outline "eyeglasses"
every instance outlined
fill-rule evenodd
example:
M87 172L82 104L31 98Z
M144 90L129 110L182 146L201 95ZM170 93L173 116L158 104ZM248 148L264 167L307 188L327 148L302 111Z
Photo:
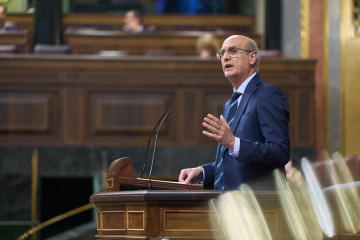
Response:
M217 52L216 56L218 60L222 60L224 55L225 55L226 51L228 53L230 57L237 57L239 56L241 52L240 52L241 50L247 52L252 52L252 50L249 50L235 47L231 47L227 49L228 50L223 49L218 52Z

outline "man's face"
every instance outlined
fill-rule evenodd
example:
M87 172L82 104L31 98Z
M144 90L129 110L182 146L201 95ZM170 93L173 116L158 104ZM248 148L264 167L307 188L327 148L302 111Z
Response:
M133 12L127 12L124 17L124 24L126 25L130 24L133 20L134 18L134 16Z
M127 28L132 30L136 30L137 26L138 28L139 22L139 20L136 16L135 18L134 12L130 11L131 12L127 12L124 17L124 24Z
M6 22L5 21L6 17L5 8L2 6L0 6L0 23Z
M249 75L252 70L251 63L251 54L243 50L237 50L238 52L235 56L231 57L228 52L224 54L221 61L223 70L225 77L229 79L231 82L236 81L241 84ZM225 40L222 46L221 51L228 51L232 49L235 49L239 48L247 50L248 46L248 39L243 36L231 36Z

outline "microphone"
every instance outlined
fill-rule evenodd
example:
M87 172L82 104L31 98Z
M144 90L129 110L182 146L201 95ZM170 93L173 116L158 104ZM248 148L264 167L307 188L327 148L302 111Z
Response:
M147 155L148 151L151 138L156 129L163 118L165 114L164 112L161 117L156 124L153 129L148 139L148 140L145 156L144 162L141 175L141 178L143 178L143 176L146 164Z
M151 188L151 179L153 166L155 154L157 143L158 136L159 132L169 115L171 111L171 108L167 113L163 120L162 121L156 133L155 138L154 146L153 150L153 154L151 164L149 175L149 181L148 190L152 189Z

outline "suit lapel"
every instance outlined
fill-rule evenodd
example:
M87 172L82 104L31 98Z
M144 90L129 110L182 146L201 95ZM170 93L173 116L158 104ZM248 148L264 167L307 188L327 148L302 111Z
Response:
M261 79L258 75L255 75L253 79L250 81L245 90L243 95L242 96L240 103L237 109L233 123L231 127L232 132L234 133L246 108L246 107L251 96L257 89L262 80Z

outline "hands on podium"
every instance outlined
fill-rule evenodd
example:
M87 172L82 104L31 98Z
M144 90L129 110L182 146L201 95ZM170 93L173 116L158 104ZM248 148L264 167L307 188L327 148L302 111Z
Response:
M202 167L196 167L194 168L189 168L181 170L179 177L179 182L186 184L198 183L198 182L203 180L203 171Z

